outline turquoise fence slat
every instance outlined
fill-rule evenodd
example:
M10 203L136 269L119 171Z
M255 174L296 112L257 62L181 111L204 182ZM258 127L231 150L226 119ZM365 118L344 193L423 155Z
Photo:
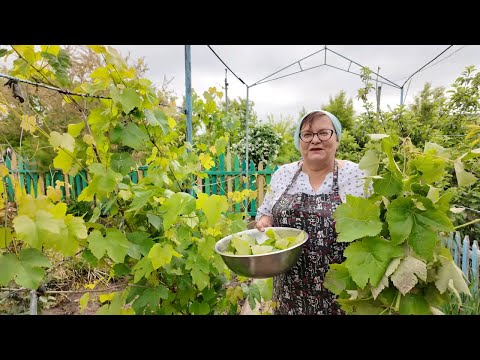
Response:
M460 268L460 261L461 237L459 232L456 232L454 237L454 241L455 245L454 248L454 260L458 267L459 266Z
M83 170L79 173L83 175L81 176L82 180L82 189L86 188L88 185L87 178L87 174L86 170Z
M133 183L136 184L138 183L138 176L136 171L134 171L130 173L130 177Z
M472 262L471 261L472 273L472 279L471 281L473 285L472 287L475 293L478 289L479 277L478 257L479 251L477 239L473 241L472 250L472 254L471 258Z
M32 173L33 181L34 197L37 197L39 193L38 185L40 174L34 173L33 175Z
M239 161L238 157L235 157L234 162L234 172L238 173L236 174L241 174L240 169ZM233 191L238 191L240 190L239 185L239 175L236 175L234 179L234 187ZM240 212L240 204L236 203L238 204L235 204L235 212L238 213Z
M224 174L226 169L225 168L225 155L223 154L221 154L219 158L219 173L220 171L219 181L220 195L225 195L227 191L225 191L226 184L225 180L225 176Z
M469 269L470 248L470 244L469 237L467 236L466 235L463 241L462 256L461 262L462 266L463 267L461 267L464 274L466 275L467 279L469 279Z
M211 193L210 184L210 180L211 179L207 178L205 180L205 193L208 195L212 194Z
M217 174L216 167L214 166L210 169L209 174L211 177L211 188L212 194L218 194L217 191Z
M250 190L255 190L256 188L256 178L255 174L256 170L255 165L252 160L250 163L249 172L249 177L250 179L248 181L250 186ZM251 216L255 216L257 211L256 199L253 199L250 204L250 211L247 213Z

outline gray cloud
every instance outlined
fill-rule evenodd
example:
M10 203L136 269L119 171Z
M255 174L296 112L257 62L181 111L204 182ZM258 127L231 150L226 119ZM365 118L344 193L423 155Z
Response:
M329 67L324 66L250 88L250 98L255 104L255 110L261 119L266 119L267 114L273 114L276 119L281 115L297 117L303 106L308 110L328 103L329 98L344 90L349 98L353 98L356 110L361 111L361 104L355 99L358 91L363 85L359 77L353 74ZM400 85L413 73L444 50L449 45L328 45L328 48L354 61L375 71L380 67L379 74ZM242 80L249 85L323 48L323 45L212 45L213 49ZM124 54L130 52L133 58L144 57L150 69L146 76L157 84L162 84L164 77L172 80L169 87L179 98L185 95L185 80L184 45L115 45ZM430 82L434 87L449 87L467 66L472 65L480 68L480 46L476 45L463 46L455 45L425 69L413 77L411 83L405 85L404 91L407 95L406 101L407 105L423 87L426 82ZM206 45L191 45L192 75L192 87L200 94L211 86L223 87L225 79L225 67ZM400 101L400 90L389 86L383 85L381 104L386 111L388 105L394 108ZM246 87L228 72L228 98L246 97ZM358 72L360 67L337 55L327 52L327 63L340 68ZM325 56L323 51L302 61L301 65L303 69L322 64ZM296 64L271 78L300 70L300 65ZM370 101L374 101L373 93Z

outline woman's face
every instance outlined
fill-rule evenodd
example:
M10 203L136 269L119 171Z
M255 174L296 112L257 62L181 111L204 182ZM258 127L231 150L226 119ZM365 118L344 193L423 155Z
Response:
M299 130L303 133L306 132L317 133L323 130L333 130L334 132L330 139L322 141L320 141L317 135L314 135L313 140L309 143L299 139L300 151L304 160L305 161L313 163L324 163L326 164L331 161L333 163L338 145L336 133L330 118L326 115L319 115L313 119L313 120L309 125L305 125Z

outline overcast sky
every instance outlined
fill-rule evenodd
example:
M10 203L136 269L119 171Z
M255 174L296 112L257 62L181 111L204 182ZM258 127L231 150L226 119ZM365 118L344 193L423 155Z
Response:
M356 98L358 89L363 86L359 76L327 66L322 66L251 87L249 96L260 119L266 119L267 114L273 114L275 118L290 115L296 118L303 106L306 110L318 108L328 103L330 97L344 90L349 98L354 100L355 110L361 111L361 104ZM401 86L409 76L446 49L448 45L328 45L327 48L339 54L327 51L326 63L339 68L359 73L359 66L349 62L349 59L376 72L380 66L379 75ZM285 67L323 49L324 45L210 45L231 70L249 86ZM179 98L176 105L181 105L181 98L185 93L185 64L184 45L114 45L124 56L129 52L133 58L144 57L149 69L145 76L160 86L165 78L171 81L169 87ZM427 81L435 87L440 86L449 87L467 66L473 65L480 70L480 45L454 45L426 68L417 74L405 85L406 103L410 103ZM191 45L192 86L199 95L212 86L222 89L225 83L225 67L207 45ZM276 74L266 80L323 64L325 60L325 51L323 50ZM381 98L381 109L388 110L387 105L394 107L400 103L400 90L392 86L382 85ZM228 71L228 99L246 97L246 87ZM376 100L372 94L371 102Z

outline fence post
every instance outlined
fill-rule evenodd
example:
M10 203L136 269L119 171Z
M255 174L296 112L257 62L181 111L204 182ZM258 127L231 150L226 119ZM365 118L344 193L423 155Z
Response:
M255 173L255 165L252 160L250 162L249 176L248 183L249 185L249 189L254 191L255 190L256 180L254 173ZM256 213L257 208L255 199L251 199L253 200L250 203L250 211L247 210L247 212L250 216L253 215L249 213ZM248 205L248 198L247 200L247 207Z
M222 153L219 157L219 170L220 172L219 181L220 195L224 195L226 194L224 186L225 180L225 175L223 174L221 174L225 172L225 155L223 154Z
M257 186L258 192L257 196L258 206L260 206L263 202L264 196L265 176L261 174L258 174L257 179ZM258 166L258 171L260 172L264 170L264 164L261 160Z
M463 242L462 261L461 260L462 266L462 270L468 280L470 278L469 265L469 261L470 243L468 235L464 238Z
M43 195L47 194L46 193L46 189L44 181L44 176L43 174L39 174L38 181L38 192Z
M239 164L239 160L237 155L234 160L234 169L235 173L239 173L240 171ZM239 191L239 176L241 175L237 175L234 180L234 191ZM235 212L238 213L240 212L240 204L238 203L236 204L235 205Z
M227 172L231 172L232 170L231 157L231 153L230 148L228 148L226 158L226 164ZM233 184L232 183L232 175L228 175L227 178L227 192L230 193L231 193L233 188L232 189ZM233 209L232 205L229 201L229 211L232 211Z
M456 265L460 267L460 250L462 246L461 245L461 237L459 232L457 230L455 233L454 240L453 245L454 243L454 260L456 264Z
M70 198L70 194L69 177L67 174L64 174L64 182L65 192L65 196L66 198Z
M37 315L38 306L37 305L37 295L36 290L31 290L30 293L30 315Z
M217 189L217 176L216 174L212 174L211 183L211 188L212 194L218 194ZM214 158L214 165L210 170L210 171L215 172L217 171L217 167L215 166L218 162L217 159L219 158Z
M473 241L472 249L472 253L471 257L472 261L472 275L473 291L475 294L478 290L478 286L479 276L478 269L479 271L478 264L478 251L479 251L477 239Z

